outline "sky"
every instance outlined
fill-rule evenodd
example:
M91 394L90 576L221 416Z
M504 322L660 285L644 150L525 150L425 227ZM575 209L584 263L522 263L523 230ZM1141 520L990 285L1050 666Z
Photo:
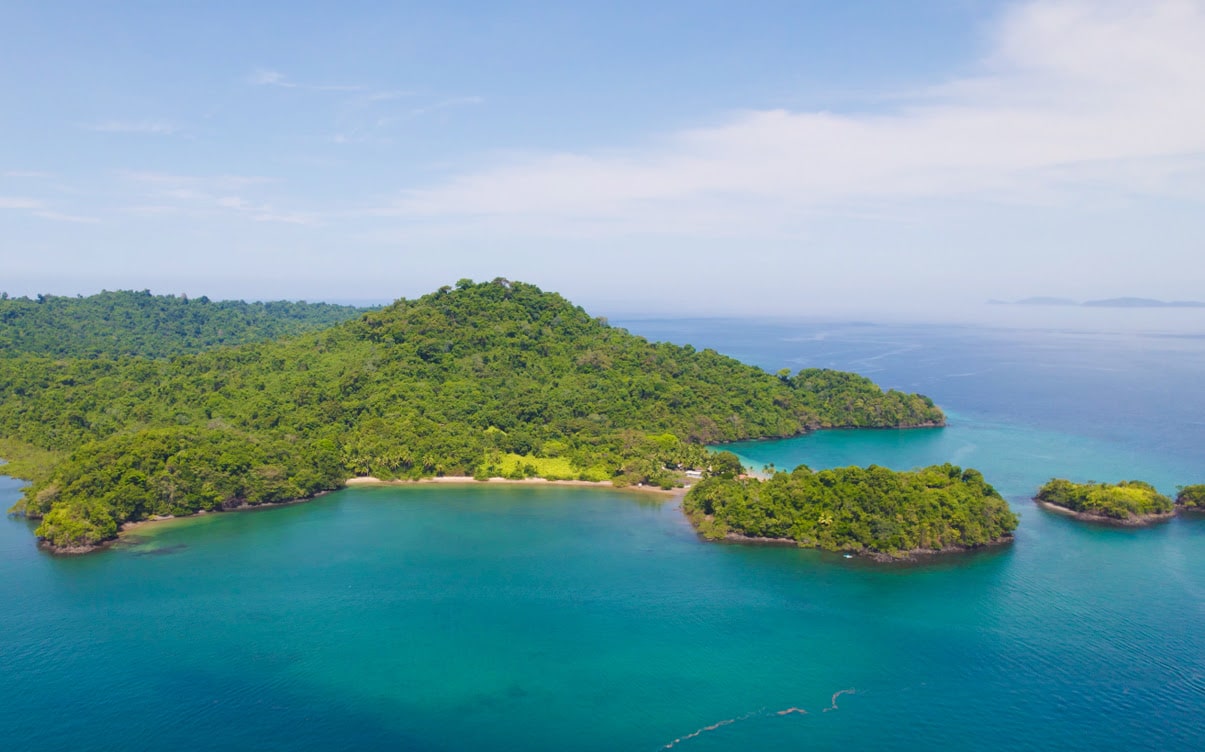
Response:
M463 278L524 280L610 315L836 315L888 312L952 319L985 309L987 300L1029 297L1205 299L1205 0L923 0L691 2L73 2L4 0L0 12L0 289L13 295L94 293L102 289L138 289L222 298L381 301L420 295Z

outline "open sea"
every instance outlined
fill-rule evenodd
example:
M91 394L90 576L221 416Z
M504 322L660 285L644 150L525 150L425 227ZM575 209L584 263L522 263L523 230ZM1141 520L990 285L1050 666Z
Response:
M928 394L947 411L951 425L942 429L825 432L790 440L730 446L755 468L879 464L902 469L947 461L980 469L1022 516L1014 545L917 564L883 565L804 549L701 543L673 503L621 490L477 485L348 489L296 506L175 521L139 528L134 543L86 557L55 557L37 551L28 522L0 519L0 750L628 750L877 749L1076 750L1205 750L1205 515L1138 530L1091 526L1044 512L1028 500L1039 484L1056 475L1079 480L1145 479L1172 495L1177 485L1205 482L1205 335L862 323L642 320L622 324L636 334L716 349L772 370L816 366L855 370L887 386ZM19 496L18 482L0 477L0 505Z

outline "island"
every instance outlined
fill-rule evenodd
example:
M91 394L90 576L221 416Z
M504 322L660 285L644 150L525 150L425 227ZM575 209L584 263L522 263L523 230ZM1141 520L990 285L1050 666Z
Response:
M1071 516L1080 520L1131 526L1144 526L1167 520L1175 516L1176 508L1171 499L1161 494L1150 483L1134 480L1122 481L1116 484L1095 482L1075 483L1065 479L1055 478L1043 485L1034 499L1046 509Z
M789 437L824 428L902 428L944 425L944 413L927 397L882 389L863 376L821 369L770 373L707 349L647 341L533 285L499 278L482 284L465 279L415 300L405 299L318 329L232 346L211 347L192 337L185 353L159 342L151 351L133 353L69 346L70 328L54 341L4 334L25 349L0 356L0 448L31 483L11 512L41 521L35 532L44 547L57 552L88 552L113 540L125 523L290 501L344 487L349 478L412 479L455 476L564 479L673 488L712 461L707 445L747 439ZM134 314L109 322L122 343L135 343L123 328L153 329ZM189 316L217 308L189 303ZM95 338L96 326L79 328Z
M1179 489L1175 502L1178 509L1183 511L1192 512L1205 512L1205 484L1196 484L1194 485L1184 486Z
M706 476L689 490L684 499L684 510L701 535L712 540L778 542L861 555L889 561L977 548L1009 542L1019 521L1006 502L978 471L948 464L901 472L878 466L837 468L815 472L803 465L790 472L777 472L767 479L738 476L730 458L708 468Z

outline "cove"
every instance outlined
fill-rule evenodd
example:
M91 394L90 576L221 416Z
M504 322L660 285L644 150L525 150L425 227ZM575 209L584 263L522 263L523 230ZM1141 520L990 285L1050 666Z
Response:
M25 523L0 524L6 638L0 652L9 712L0 736L4 748L218 748L595 749L738 749L781 746L928 748L937 743L988 749L1198 747L1202 661L1203 525L1175 523L1135 534L1026 513L1024 541L1010 549L949 558L924 567L884 566L801 549L707 544L698 540L673 503L596 489L481 486L353 488L303 505L182 520L140 529L135 544L80 558L50 557L30 547ZM114 708L139 708L136 721L113 712Z

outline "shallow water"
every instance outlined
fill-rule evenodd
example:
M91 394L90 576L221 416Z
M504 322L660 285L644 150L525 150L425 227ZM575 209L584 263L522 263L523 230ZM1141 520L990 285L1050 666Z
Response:
M1111 479L1118 474L1150 479L1167 490L1194 479L1196 448L1180 433L1173 450L1117 437L1090 420L1047 426L1044 407L973 396L953 378L935 378L927 391L954 412L947 430L826 432L797 440L735 447L755 462L911 466L949 460L981 468L1023 515L1014 546L917 565L889 566L794 548L707 544L697 539L673 503L619 491L555 487L429 486L348 489L303 505L177 521L139 528L134 544L86 557L64 558L38 553L24 521L0 521L0 701L7 712L0 726L1 749L417 749L743 750L761 748L1202 749L1205 740L1205 518L1181 519L1143 531L1090 526L1042 512L1025 499L1050 474ZM759 359L808 356L807 346L773 338ZM891 370L892 355L876 378L907 388L908 369ZM0 504L16 499L17 483L0 478ZM1195 393L1164 420L1186 421ZM1063 400L1076 400L1074 387L1046 387Z

